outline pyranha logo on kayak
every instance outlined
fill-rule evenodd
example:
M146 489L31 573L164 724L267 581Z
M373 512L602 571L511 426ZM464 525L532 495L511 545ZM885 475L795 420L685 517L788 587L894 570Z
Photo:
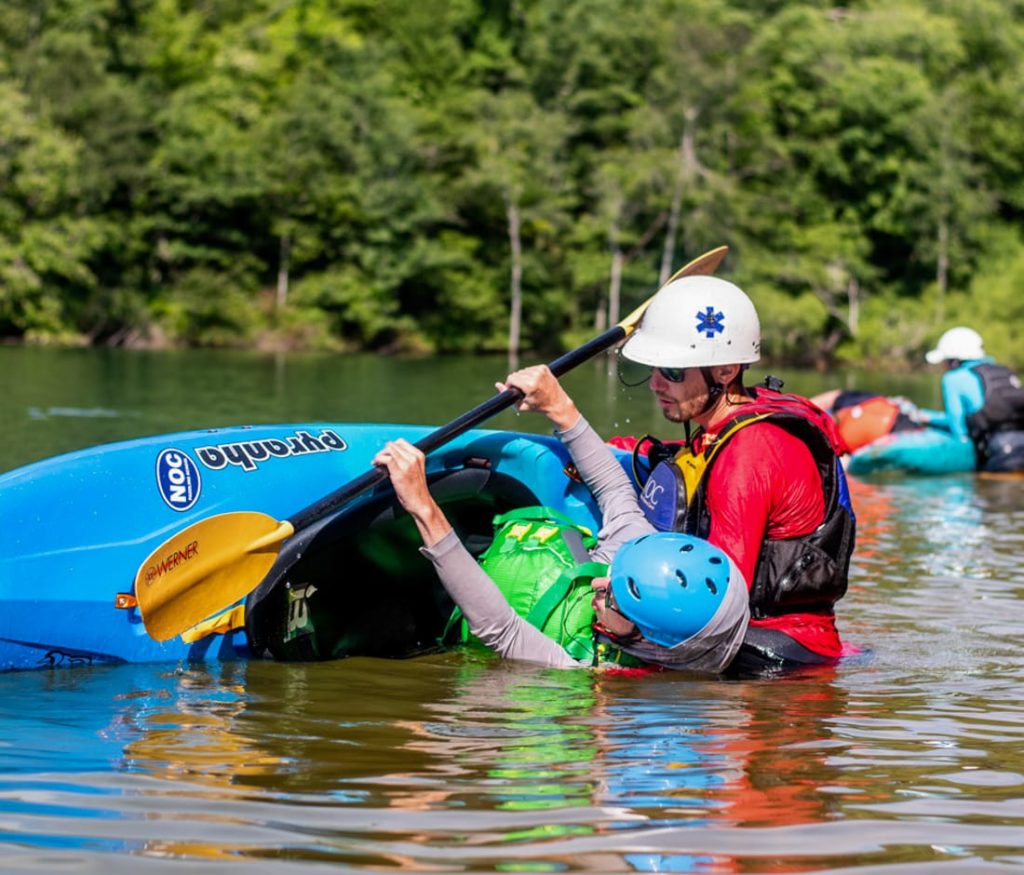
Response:
M272 458L281 458L348 450L348 444L333 429L323 429L317 437L304 430L297 431L295 435L282 439L276 438L227 443L196 448L196 454L200 462L209 470L222 470L230 464L240 467L246 472L256 470L259 463Z
M174 448L166 448L159 453L156 463L156 478L161 497L170 508L176 511L186 511L194 506L199 497L201 489L201 476L197 465L185 452Z

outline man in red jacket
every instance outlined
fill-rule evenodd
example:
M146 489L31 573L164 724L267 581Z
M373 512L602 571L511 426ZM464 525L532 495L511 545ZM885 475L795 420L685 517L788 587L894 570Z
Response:
M831 418L806 399L765 388L744 388L743 371L760 357L760 325L753 303L736 285L714 277L688 277L670 283L656 295L638 328L620 352L624 358L649 368L649 384L667 420L684 424L686 441L674 458L656 465L643 487L641 503L655 527L701 536L727 552L748 582L752 620L732 670L745 673L831 662L843 653L832 605L846 593L849 562L854 543L855 522L839 457L846 450Z

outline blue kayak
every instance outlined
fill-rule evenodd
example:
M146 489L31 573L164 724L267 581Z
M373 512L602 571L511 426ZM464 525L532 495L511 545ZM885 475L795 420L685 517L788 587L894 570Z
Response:
M957 439L947 432L932 428L895 432L885 436L859 449L849 457L846 463L846 470L853 475L868 475L888 472L923 475L941 475L975 470L975 452L972 442Z
M402 436L413 443L432 431L431 427L375 424L311 423L226 428L164 435L101 446L34 463L0 476L0 521L4 534L0 555L0 670L72 665L194 660L230 660L269 655L304 659L308 654L288 652L289 611L295 612L294 593L320 593L321 634L330 638L329 656L366 655L401 657L435 648L453 609L428 562L419 554L417 533L386 481L289 538L262 584L246 599L245 626L209 634L187 644L180 637L159 643L148 634L132 595L136 573L149 555L188 525L228 512L255 511L283 520L370 469L372 458L385 442ZM466 432L427 457L432 491L469 547L482 549L491 538L492 516L516 507L544 504L597 531L598 510L588 490L565 472L569 456L554 437L480 429Z

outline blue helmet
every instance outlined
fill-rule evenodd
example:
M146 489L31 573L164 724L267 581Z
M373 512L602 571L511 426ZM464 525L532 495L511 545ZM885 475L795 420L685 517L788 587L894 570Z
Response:
M734 565L725 553L705 540L685 534L660 532L635 538L622 546L614 557L610 571L610 589L620 612L635 624L646 639L664 647L674 647L698 633L715 615L726 596Z

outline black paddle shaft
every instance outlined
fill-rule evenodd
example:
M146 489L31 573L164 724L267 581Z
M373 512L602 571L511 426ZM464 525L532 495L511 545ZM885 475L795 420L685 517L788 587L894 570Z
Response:
M417 441L415 445L426 455L516 403L523 395L518 389L506 389ZM330 513L345 503L387 479L387 470L377 466L315 503L293 515L288 520L296 531L309 526ZM582 345L566 353L549 364L550 369L556 377L560 377L580 364L612 346L626 336L626 329L620 324Z

